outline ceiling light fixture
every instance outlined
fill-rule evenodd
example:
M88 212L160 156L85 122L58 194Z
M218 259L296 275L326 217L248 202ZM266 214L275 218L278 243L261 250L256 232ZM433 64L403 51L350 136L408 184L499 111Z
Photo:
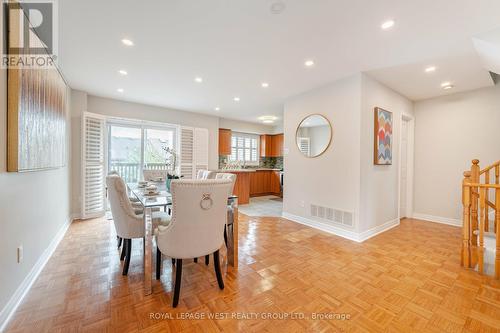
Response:
M120 70L118 71L119 73L120 74L124 76L128 75L128 72L125 70Z
M271 4L270 10L272 14L280 14L284 11L286 7L285 3L281 1L278 1Z
M273 122L279 118L275 116L262 116L257 119L261 120L264 123L268 124L273 123L275 123Z
M204 80L200 77L197 77L193 80L198 83L202 83L203 81Z
M304 65L307 67L311 67L315 65L313 64L315 64L313 60L308 60L306 61L305 61Z
M128 39L124 38L126 39L123 39L121 40L124 45L129 46L134 46L134 42L132 40Z
M395 21L393 20L388 20L384 22L383 22L381 26L381 29L386 30L387 30L391 28L395 25Z
M236 102L239 102L240 100L240 98L239 97L235 97L232 99Z
M216 111L220 111L220 107L215 107L214 110Z
M451 84L451 82L447 81L445 83L444 81L441 85L442 89L443 88L447 86L450 86Z
M269 87L269 83L265 82L261 83L261 86L264 88L268 88Z
M444 90L448 90L454 88L454 86L450 84L451 85L444 86L443 88Z
M434 66L430 66L426 68L425 67L425 72L428 73L434 72L436 71L436 67Z
M124 92L124 89L120 88L119 89L118 87L117 92L122 93Z

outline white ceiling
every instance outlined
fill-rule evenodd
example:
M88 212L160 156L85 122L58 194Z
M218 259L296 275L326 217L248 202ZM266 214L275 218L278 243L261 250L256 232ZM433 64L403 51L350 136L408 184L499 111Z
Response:
M72 87L96 95L256 122L259 116L268 115L282 116L283 103L287 98L357 72L365 71L412 99L422 99L446 93L439 86L442 81L450 80L457 87L451 91L474 89L492 84L474 51L472 37L500 26L500 0L376 0L287 0L285 12L273 15L270 10L272 0L105 0L59 0L59 61L63 72ZM385 19L393 19L397 22L390 31L381 31L380 26ZM439 68L432 76L424 73L422 68L433 63ZM135 47L124 47L120 41L124 37L134 41ZM305 59L314 59L316 65L312 68L304 68ZM126 69L130 75L125 77L118 75L118 69ZM204 83L193 82L196 76L203 77ZM265 89L259 86L264 80L271 86ZM234 95L241 98L239 104L233 101ZM123 88L126 92L119 94L116 88ZM213 111L216 106L221 108L220 112Z

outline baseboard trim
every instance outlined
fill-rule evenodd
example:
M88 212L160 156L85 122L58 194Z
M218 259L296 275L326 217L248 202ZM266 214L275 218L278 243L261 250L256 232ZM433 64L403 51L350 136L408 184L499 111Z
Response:
M375 227L366 231L359 233L359 241L362 242L371 238L375 236L391 229L400 225L400 220L401 219L398 218L388 221L381 225Z
M286 212L282 212L282 217L291 221L311 227L322 231L354 241L359 242L358 233L324 223Z
M44 251L30 271L5 306L0 312L0 332L3 332L12 316L24 298L52 255L59 244L60 243L73 220L71 216L59 230L48 246Z
M399 219L395 219L387 222L381 225L360 233L333 226L328 224L306 218L285 212L283 212L282 217L291 221L311 227L328 233L360 243L365 241L377 235L393 228L400 224Z
M414 213L413 216L414 219L423 220L429 222L444 224L457 227L462 227L462 221L457 219L449 218L418 213Z

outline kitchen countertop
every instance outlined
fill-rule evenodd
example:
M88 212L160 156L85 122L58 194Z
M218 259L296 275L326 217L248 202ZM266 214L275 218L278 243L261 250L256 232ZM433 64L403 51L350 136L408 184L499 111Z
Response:
M260 171L281 171L281 169L265 168L257 168L255 169L221 169L217 170L217 172L221 172L238 173L250 173Z

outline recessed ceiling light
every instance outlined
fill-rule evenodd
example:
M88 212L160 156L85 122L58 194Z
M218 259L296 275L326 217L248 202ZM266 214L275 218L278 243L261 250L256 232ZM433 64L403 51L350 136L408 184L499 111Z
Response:
M313 64L315 64L313 60L308 60L306 61L305 61L304 65L307 67L311 67L315 65Z
M261 85L264 89L265 88L269 87L269 83L265 82L261 83Z
M443 86L443 88L451 85L451 82L447 81L445 83L444 81L441 85L442 88Z
M122 93L124 92L124 89L120 88L119 89L118 87L117 92Z
M193 80L198 83L202 83L203 81L204 80L200 77L197 77Z
M240 100L240 98L239 97L235 97L232 99L236 102L239 102Z
M434 66L430 66L426 68L425 67L425 72L428 73L434 72L436 71L436 67Z
M391 28L395 25L395 21L393 20L388 20L384 22L383 22L381 26L381 27L383 30L387 30Z
M214 110L216 111L220 111L220 107L215 107Z
M134 44L134 42L132 40L128 39L123 39L121 40L124 45L129 46L133 46Z
M124 76L129 74L128 73L126 70L119 70L119 72L118 70L119 74L124 75Z
M267 124L274 123L274 121L272 120L263 120L262 122Z
M451 85L443 86L443 88L444 90L448 90L454 88L454 86L450 84Z

